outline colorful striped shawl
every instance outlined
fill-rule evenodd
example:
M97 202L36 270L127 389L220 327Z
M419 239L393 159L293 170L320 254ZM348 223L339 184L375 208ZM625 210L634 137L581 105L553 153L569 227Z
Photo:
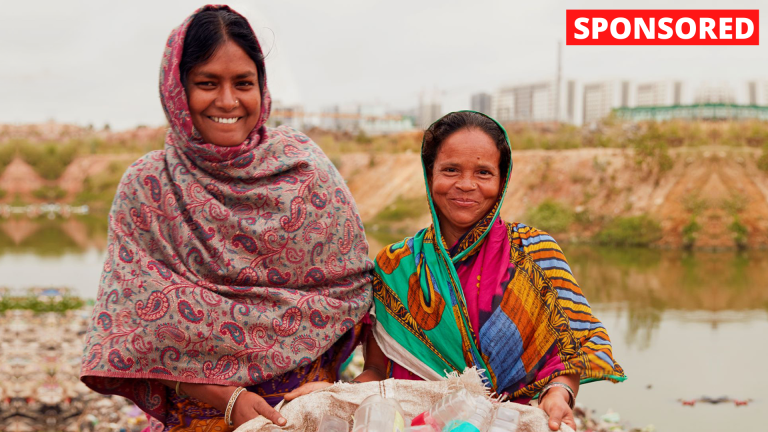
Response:
M435 208L424 172L433 225L411 237L387 247L378 254L375 265L374 292L375 338L388 358L424 379L436 379L451 371L463 371L464 367L474 366L486 370L486 377L494 391L510 393L513 398L522 399L533 397L550 380L558 375L579 374L583 382L597 379L624 380L623 370L612 358L610 341L601 323L592 316L589 306L570 272L562 252L550 236L517 224L505 224L498 216L511 172L511 165L498 201L486 217L481 220L450 249L443 243ZM541 242L539 249L529 247L532 241Z

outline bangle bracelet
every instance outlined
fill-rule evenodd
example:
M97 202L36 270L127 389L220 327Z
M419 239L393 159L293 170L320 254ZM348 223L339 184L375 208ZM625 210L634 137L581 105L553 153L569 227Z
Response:
M568 406L573 409L575 405L575 396L574 392L571 387L564 383L555 381L551 381L551 382L544 386L544 387L540 393L539 397L539 401L541 401L549 390L554 387L559 387L564 389L568 392L569 396Z
M178 396L182 398L186 398L188 396L187 394L182 392L180 387L181 383L181 381L177 381L175 388L175 391Z
M232 394L227 405L225 413L225 422L228 426L233 427L233 423L231 419L232 410L237 399L242 392L247 390L243 387L238 387Z

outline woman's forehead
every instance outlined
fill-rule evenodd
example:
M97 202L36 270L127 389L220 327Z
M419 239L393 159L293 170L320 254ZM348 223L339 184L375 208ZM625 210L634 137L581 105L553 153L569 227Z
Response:
M489 136L483 132L478 130L464 130L456 132L445 139L438 149L437 156L438 159L449 159L458 158L465 159L468 157L473 160L480 159L489 159L498 161L500 154L495 142Z

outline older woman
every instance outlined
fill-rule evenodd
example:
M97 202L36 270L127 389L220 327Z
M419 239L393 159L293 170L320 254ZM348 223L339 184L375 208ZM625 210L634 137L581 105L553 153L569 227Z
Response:
M289 128L268 129L264 126L271 109L262 52L248 21L227 7L205 6L185 21L168 39L161 70L160 95L170 126L164 150L151 152L134 163L122 178L109 218L109 245L98 297L87 336L81 378L94 391L128 397L151 416L152 430L229 430L260 414L279 424L286 423L272 407L299 384L320 380L335 380L340 366L358 341L359 323L371 304L370 268L362 223L344 181L321 150L306 136Z
M510 146L505 130L492 119L479 113L465 111L448 114L429 127L425 134L422 149L422 160L433 224L415 235L385 248L377 255L373 287L375 300L373 336L366 342L365 369L356 381L380 380L390 377L405 379L440 379L446 372L459 371L472 366L482 369L492 390L520 403L527 403L538 394L539 406L550 415L550 429L558 430L562 421L575 428L572 410L580 383L601 379L624 381L623 369L613 360L610 340L601 323L592 315L590 307L574 278L559 246L547 233L521 224L504 222L499 215L512 167ZM313 383L292 392L285 399L291 399L310 390L322 387L324 383Z

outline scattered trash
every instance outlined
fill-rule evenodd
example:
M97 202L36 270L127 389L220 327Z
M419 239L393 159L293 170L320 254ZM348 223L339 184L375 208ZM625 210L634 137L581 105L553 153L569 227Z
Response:
M722 396L715 398L707 396L703 396L697 399L677 399L683 406L689 406L693 407L698 403L704 403L716 405L719 404L724 404L733 403L737 407L742 406L746 406L754 400L750 399L743 399L745 400L734 399L727 396Z
M105 432L110 431L139 432L149 425L145 414L129 400L116 396L103 396L88 389L79 379L84 333L90 319L89 307L62 313L36 313L31 310L13 309L0 313L0 430L45 430ZM63 292L43 291L34 294L41 296L57 296Z

